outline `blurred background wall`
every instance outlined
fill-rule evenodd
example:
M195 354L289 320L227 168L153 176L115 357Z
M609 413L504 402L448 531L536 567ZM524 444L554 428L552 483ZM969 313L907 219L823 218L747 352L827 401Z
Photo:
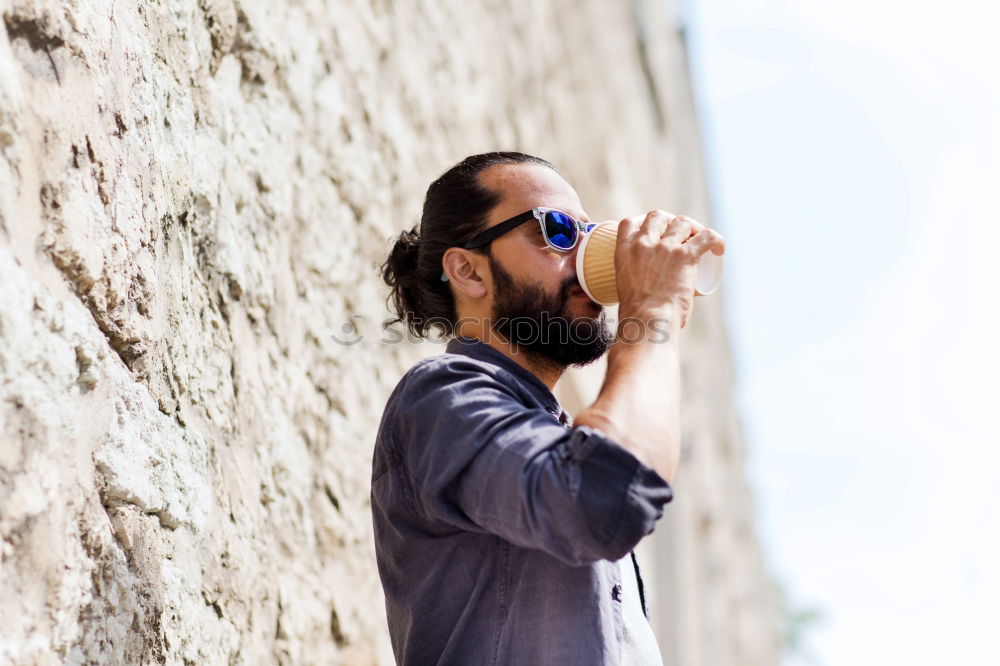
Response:
M494 149L520 149L552 160L580 193L592 218L617 218L658 206L711 223L683 39L667 2L594 0L277 2L216 0L128 3L109 0L0 0L0 440L0 663L391 663L372 545L368 499L370 452L382 405L398 378L413 361L442 347L381 331L386 295L375 268L387 251L389 237L418 222L423 190L436 175L467 154ZM730 396L732 377L722 310L723 289L699 300L684 339L684 457L674 504L640 553L654 596L651 609L666 663L690 666L777 663L777 605L754 537L753 507L743 474L744 446ZM573 412L594 396L602 375L596 367L567 376L559 395Z

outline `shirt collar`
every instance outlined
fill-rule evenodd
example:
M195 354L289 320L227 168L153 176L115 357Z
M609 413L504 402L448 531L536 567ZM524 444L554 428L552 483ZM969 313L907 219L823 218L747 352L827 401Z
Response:
M556 398L545 384L531 372L519 365L510 357L477 339L468 337L458 336L448 342L446 349L447 353L464 355L479 361L485 362L499 367L509 372L522 381L542 400L548 410L558 416L564 413Z

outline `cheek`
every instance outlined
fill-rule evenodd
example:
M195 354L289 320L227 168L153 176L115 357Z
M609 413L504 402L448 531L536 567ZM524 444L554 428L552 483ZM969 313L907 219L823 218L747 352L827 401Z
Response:
M576 254L572 252L569 253L552 253L557 255L554 260L554 269L558 274L560 284L564 283L568 278L576 276Z
M547 292L553 295L559 295L568 279L573 276L572 265L563 254L550 251L540 258L535 268L536 281L544 285Z
M558 252L549 247L541 239L537 246L522 239L516 239L523 242L506 244L502 248L497 247L498 254L502 251L503 263L515 280L522 279L541 285L550 293L558 293L567 279L575 275L575 252Z

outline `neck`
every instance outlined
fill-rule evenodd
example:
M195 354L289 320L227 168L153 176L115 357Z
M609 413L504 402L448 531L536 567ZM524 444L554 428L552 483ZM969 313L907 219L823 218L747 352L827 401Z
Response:
M542 356L534 352L523 350L515 344L504 339L492 329L487 331L478 323L468 322L456 333L460 336L476 339L509 357L518 365L533 374L552 391L565 370L565 366Z

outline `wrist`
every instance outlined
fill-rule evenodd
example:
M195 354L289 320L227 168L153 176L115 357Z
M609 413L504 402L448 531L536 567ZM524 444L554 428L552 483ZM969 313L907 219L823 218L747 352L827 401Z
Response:
M616 328L616 340L630 344L636 344L643 342L662 343L678 337L681 327L678 312L674 306L663 306L655 308L619 308L619 317Z
M623 320L627 317L639 319L654 319L659 318L678 319L681 307L672 300L648 299L635 298L637 299L622 299L618 305L619 318Z

